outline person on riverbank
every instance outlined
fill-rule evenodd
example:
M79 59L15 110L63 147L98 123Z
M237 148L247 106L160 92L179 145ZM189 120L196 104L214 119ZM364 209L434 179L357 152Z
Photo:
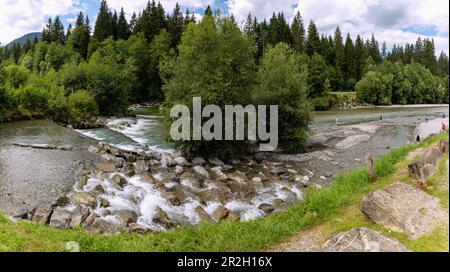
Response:
M416 142L420 142L421 140L420 136L418 133L416 137Z
M442 122L442 127L441 125L442 131L443 132L445 133L447 130L447 128L445 122Z

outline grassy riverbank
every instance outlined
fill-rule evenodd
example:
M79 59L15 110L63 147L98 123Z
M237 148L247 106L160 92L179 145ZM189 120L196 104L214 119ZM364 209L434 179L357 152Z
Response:
M408 153L417 148L429 145L449 135L445 134L437 136L419 144L411 145L394 150L377 161L376 166L380 181L374 184L369 183L367 170L363 168L355 170L337 177L335 181L330 187L317 191L307 191L304 195L304 200L285 212L254 221L234 223L226 222L216 225L209 225L185 227L165 233L151 233L144 236L128 233L117 235L104 236L85 232L81 229L75 230L56 230L30 222L12 222L0 215L0 251L64 251L65 243L69 241L75 241L79 243L82 251L260 251L268 249L302 231L330 222L341 214L352 209L352 204L368 192L396 181L395 174L397 170L397 163L404 161ZM431 247L425 241L416 246L406 243L404 244L415 250L424 250ZM337 224L343 229L350 227L355 221L347 220L341 225ZM434 193L443 199L447 197L438 190ZM439 244L431 249L439 250L443 246ZM438 239L432 234L429 240Z

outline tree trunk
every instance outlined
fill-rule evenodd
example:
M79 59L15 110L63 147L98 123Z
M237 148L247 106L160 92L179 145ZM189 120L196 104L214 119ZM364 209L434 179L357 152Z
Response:
M372 183L376 181L377 179L376 169L375 166L374 161L371 154L367 154L366 159L368 167L369 176L370 180Z

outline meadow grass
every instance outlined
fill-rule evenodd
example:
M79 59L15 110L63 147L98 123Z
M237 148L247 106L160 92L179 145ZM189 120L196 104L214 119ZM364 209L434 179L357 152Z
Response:
M365 194L392 182L397 168L397 163L403 160L410 151L420 147L424 147L444 138L448 138L448 134L443 134L418 144L410 145L396 149L376 161L376 169L381 182L370 183L367 168L360 168L338 176L329 187L318 190L309 190L304 193L304 199L284 212L249 222L224 222L215 225L205 224L198 226L188 226L162 233L149 233L145 235L130 233L111 235L101 235L86 232L82 229L70 230L57 230L32 222L21 221L16 223L7 219L4 215L0 215L0 251L65 251L65 242L74 241L79 243L82 251L92 252L101 251L155 251L162 252L185 251L213 252L236 251L242 252L253 251L264 251L288 239L300 231L309 229L327 222L332 222L336 216L348 210ZM345 226L336 224L340 229L344 229L361 224L350 218L344 222ZM364 223L370 225L376 225L370 222Z

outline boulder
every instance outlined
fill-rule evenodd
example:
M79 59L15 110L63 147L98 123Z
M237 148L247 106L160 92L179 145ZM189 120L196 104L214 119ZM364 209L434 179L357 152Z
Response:
M235 171L229 174L229 178L236 181L242 182L246 181L247 178L246 177L245 173L239 171Z
M22 143L13 143L14 146L25 147L30 147L30 144Z
M199 157L194 158L191 162L193 164L191 165L198 166L203 166L207 163L206 162L203 158Z
M100 216L96 213L92 212L91 211L86 219L85 219L84 223L82 223L83 226L88 227L92 225L94 223L95 219L99 217Z
M72 215L69 225L72 228L76 228L83 224L89 215L90 213L89 209L81 206L77 206L73 212Z
M106 199L102 197L100 197L99 200L100 207L106 208L110 206L110 202Z
M111 214L117 216L122 222L125 227L132 223L134 223L136 222L138 218L138 214L133 211L129 210L116 210Z
M83 205L88 206L94 208L98 205L97 204L96 198L89 194L85 192L79 192L74 195L72 200L75 205Z
M266 160L266 156L265 153L259 152L254 155L255 159L255 160L257 163L261 163L262 161Z
M68 211L61 207L58 207L54 209L49 222L49 226L53 228L67 228L70 222L72 217L72 213Z
M262 203L264 204L261 204L258 208L267 214L268 214L274 211L276 209L273 206L273 205L266 203Z
M263 185L261 177L257 176L255 178L254 176L250 182L251 186L251 187L257 190L258 189L263 189L264 187L264 185Z
M326 241L322 247L321 251L326 252L411 252L411 251L395 239L388 237L376 231L366 228L356 228L349 231L337 234L330 239Z
M432 176L436 171L438 167L439 161L443 154L439 148L435 147L427 150L422 156L410 164L408 166L410 176L422 183L428 178Z
M12 212L11 216L16 219L29 219L31 218L34 211L30 211L29 209L22 208L18 208L20 209L17 209L13 212Z
M108 173L109 172L117 172L117 169L114 163L97 163L96 166L97 169L104 172Z
M200 221L209 223L213 223L215 222L203 208L202 206L197 206L195 209L195 210L200 218Z
M46 224L49 222L51 214L52 214L52 208L45 206L39 206L36 210L33 216L32 220L41 224Z
M124 153L125 161L129 163L133 163L136 162L136 155L126 152Z
M207 178L209 178L209 174L204 167L200 166L195 166L192 168L194 171L194 172L203 178L209 179Z
M255 194L255 188L254 188L244 181L234 180L235 179L228 181L227 184L231 191L233 193L245 198L254 196Z
M397 182L383 189L375 191L363 197L360 209L364 214L378 224L382 225L388 229L399 232L404 232L414 239L433 231L436 226L448 221L448 214L440 207L438 199L429 195L421 190L409 185L399 182Z

